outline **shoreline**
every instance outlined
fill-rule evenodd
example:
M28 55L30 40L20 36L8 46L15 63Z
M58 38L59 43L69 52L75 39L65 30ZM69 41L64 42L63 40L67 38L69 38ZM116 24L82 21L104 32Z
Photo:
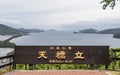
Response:
M2 41L0 39L0 48L13 48L16 44L12 42L10 42L12 39L23 36L24 35L28 35L26 34L16 34L18 35L14 35Z
M14 48L0 48L0 57L3 56L4 56L13 51L14 51Z

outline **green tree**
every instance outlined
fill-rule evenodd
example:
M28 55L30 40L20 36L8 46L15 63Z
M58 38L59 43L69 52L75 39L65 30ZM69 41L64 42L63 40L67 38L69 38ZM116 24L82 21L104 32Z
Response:
M116 1L120 1L118 0L102 0L101 2L103 5L103 9L107 9L105 8L108 7L108 6L113 9L116 4Z

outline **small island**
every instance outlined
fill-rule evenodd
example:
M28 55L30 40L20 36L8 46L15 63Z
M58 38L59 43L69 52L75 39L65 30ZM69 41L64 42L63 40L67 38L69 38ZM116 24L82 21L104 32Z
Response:
M77 32L72 32L76 34L81 33L97 33L98 31L94 29L90 28L91 29L87 29L81 30Z
M120 38L120 33L117 33L112 36L115 38Z

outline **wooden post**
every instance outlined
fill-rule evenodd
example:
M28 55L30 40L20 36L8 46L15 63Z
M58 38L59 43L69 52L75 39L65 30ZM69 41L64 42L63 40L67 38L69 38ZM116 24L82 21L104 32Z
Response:
M115 69L116 60L115 62L116 53L113 49L112 54L112 60L113 64L112 62L113 66L112 68L113 68L114 71Z
M93 70L94 70L94 64L90 64L90 69Z
M10 66L10 70L12 70L12 63Z
M13 63L13 68L12 66L13 70L16 69L16 65L17 64Z
M33 70L33 64L29 64L29 70Z
M36 68L36 64L34 64L34 70Z
M113 60L113 70L115 70L115 66L116 62L117 61Z
M105 65L105 69L107 70L108 69L108 65Z
M27 64L25 64L25 70L27 70Z

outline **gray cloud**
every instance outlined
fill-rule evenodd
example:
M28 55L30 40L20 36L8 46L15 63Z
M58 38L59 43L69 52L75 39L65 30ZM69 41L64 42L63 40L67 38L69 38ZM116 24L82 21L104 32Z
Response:
M82 28L89 27L91 23L93 24L93 21L97 21L94 24L98 26L98 21L101 22L101 20L99 19L106 20L104 23L107 22L107 19L119 19L116 17L120 17L119 13L118 13L120 10L120 6L115 6L117 7L113 10L109 9L105 10L102 10L102 5L99 4L100 0L90 0L86 1L80 0L0 0L0 11L1 9L0 16L0 23L4 23L14 27L18 27L33 28L38 28L49 29L53 28L61 30L64 29L68 29L64 27L64 25L67 27L66 25L71 26L73 22L74 23L79 22L82 24L77 25L76 29L77 28L80 27ZM82 22L87 22L85 23L81 23ZM92 26L94 27L94 25L91 25ZM109 23L108 21L107 25ZM14 23L17 22L19 23ZM115 22L117 22L116 20ZM102 22L103 24L103 21ZM112 28L112 25L111 26ZM104 26L103 27L104 29Z
M104 19L103 21L103 19L99 21L81 21L70 24L64 24L63 27L62 25L60 29L65 30L72 31L70 30L75 31L77 31L85 29L93 28L99 30L109 29L114 28L120 28L120 22L119 21L120 19L106 19L108 20Z

